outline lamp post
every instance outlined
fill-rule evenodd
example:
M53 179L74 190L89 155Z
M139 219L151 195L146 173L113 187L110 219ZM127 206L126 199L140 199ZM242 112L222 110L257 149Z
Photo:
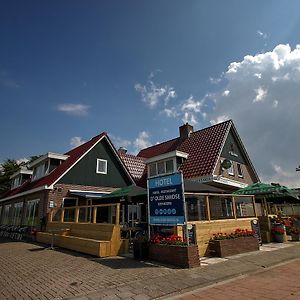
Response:
M296 169L296 171L300 171L300 164Z

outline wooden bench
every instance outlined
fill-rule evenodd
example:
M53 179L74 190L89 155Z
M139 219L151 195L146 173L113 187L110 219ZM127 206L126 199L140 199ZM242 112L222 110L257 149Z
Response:
M54 245L64 248L101 257L115 256L125 252L125 240L120 239L120 226L112 224L101 224L79 223L49 223L46 232L37 232L37 241L50 244L53 237L54 241Z

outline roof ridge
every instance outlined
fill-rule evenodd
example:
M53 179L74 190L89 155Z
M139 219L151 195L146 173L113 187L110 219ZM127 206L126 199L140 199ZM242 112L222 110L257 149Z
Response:
M95 142L99 139L103 137L103 136L107 136L107 132L104 131L99 134L93 137L87 141L80 145L71 149L65 153L63 154L65 155L69 155L70 153L71 152L72 152L79 149L81 147L82 147L88 143L93 141L94 139L95 141Z
M213 127L220 126L220 125L228 122L229 123L233 123L232 119L228 119L230 120L223 121L223 122L212 125L198 130L196 131L194 131L190 134L198 133L198 132L213 128Z
M137 155L138 156L140 152L146 150L147 148L147 150L157 146L160 145L162 145L170 142L173 141L180 139L180 137L177 137L172 139L159 143L158 143L154 145L150 146L146 148L141 149Z

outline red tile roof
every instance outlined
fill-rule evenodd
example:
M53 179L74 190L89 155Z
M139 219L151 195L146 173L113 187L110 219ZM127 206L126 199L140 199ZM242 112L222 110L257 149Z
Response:
M182 165L180 169L182 170L185 178L190 178L208 175L212 175L226 138L232 124L231 119L222 123L191 133L190 137L186 139L183 139L179 137L151 147L142 150L138 153L138 157L150 158L156 156L172 151L176 150L188 153L189 154L187 160Z
M87 142L65 153L65 154L70 156L64 161L49 174L48 175L37 180L33 181L28 180L21 186L17 188L7 192L2 198L10 197L20 193L38 188L44 186L50 186L56 182L66 171L70 168L89 150L98 142L105 136L107 137L106 131L92 138L92 139Z
M122 160L133 178L136 183L140 180L145 170L145 166L146 166L145 162L145 158L141 157L137 157L137 156L125 153L119 153L119 155Z

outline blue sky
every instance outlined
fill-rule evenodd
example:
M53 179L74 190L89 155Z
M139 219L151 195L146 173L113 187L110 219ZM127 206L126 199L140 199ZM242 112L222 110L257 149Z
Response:
M300 186L300 174L294 172L300 161L298 154L300 145L297 131L300 126L297 115L299 111L300 55L297 46L300 42L300 1L173 1L14 1L0 1L0 72L1 134L0 161L9 158L19 159L48 152L64 152L103 131L107 131L117 146L125 145L130 152L136 152L140 148L178 136L178 126L189 120L197 130L228 118L232 118L262 180L281 182Z

